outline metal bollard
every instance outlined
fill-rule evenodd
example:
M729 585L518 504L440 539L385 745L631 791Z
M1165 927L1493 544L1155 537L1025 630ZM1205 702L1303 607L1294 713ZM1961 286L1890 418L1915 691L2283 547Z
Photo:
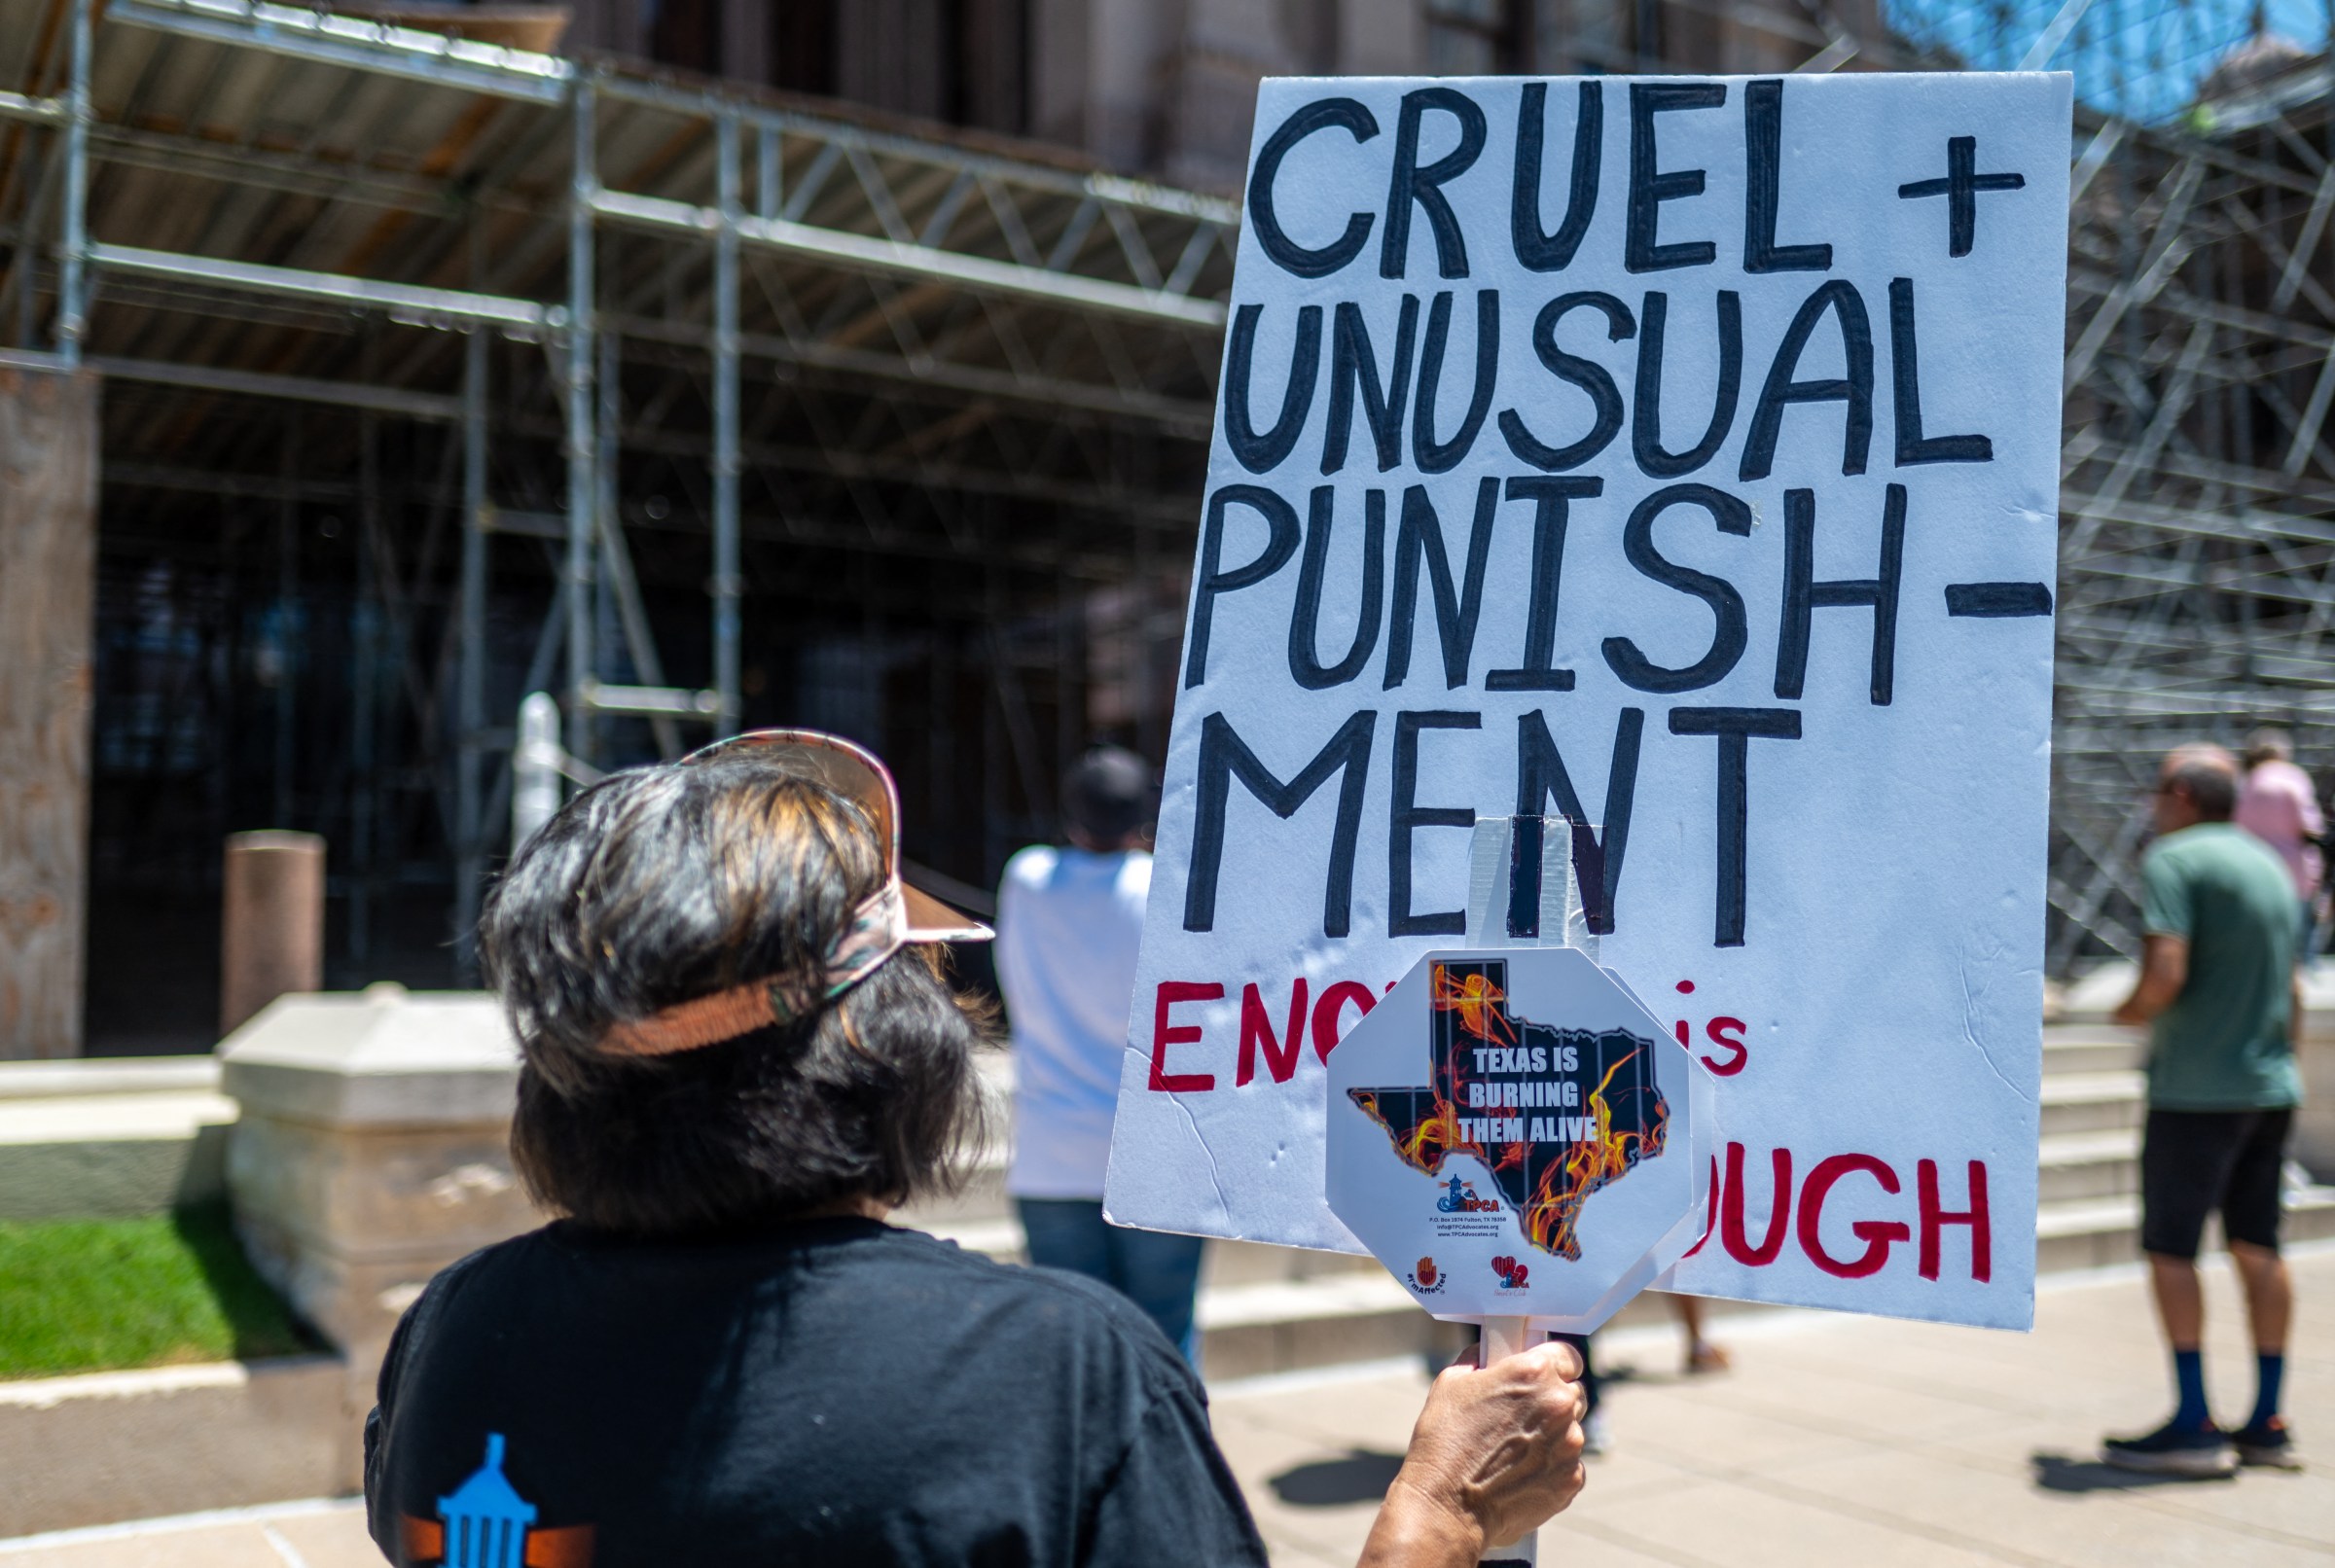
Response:
M562 765L564 761L558 705L548 693L529 693L521 705L517 742L513 755L514 784L512 799L512 851L515 855L558 810L563 802Z

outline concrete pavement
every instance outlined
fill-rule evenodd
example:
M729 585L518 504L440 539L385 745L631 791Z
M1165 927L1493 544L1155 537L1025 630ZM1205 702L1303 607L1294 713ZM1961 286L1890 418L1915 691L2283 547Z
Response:
M1542 1533L1542 1561L1552 1568L1720 1568L2017 1564L2036 1568L2335 1564L2335 1252L2319 1245L2294 1258L2300 1308L2284 1401L2306 1451L2326 1461L2300 1475L2249 1471L2228 1482L2152 1483L2096 1463L2100 1435L2152 1427L2171 1407L2169 1377L2137 1266L2046 1282L2032 1336L1800 1312L1727 1320L1718 1332L1735 1353L1735 1371L1695 1380L1678 1377L1676 1335L1648 1329L1599 1338L1600 1367L1629 1367L1608 1395L1613 1445L1572 1509ZM1227 1386L1214 1396L1215 1426L1281 1568L1352 1563L1425 1390L1423 1372L1400 1367L1372 1377ZM2226 1420L2242 1419L2252 1396L2253 1365L2226 1265L2209 1271L2209 1388Z
M2101 1433L2152 1426L2169 1405L2168 1376L2136 1267L2046 1282L2032 1336L1793 1311L1726 1321L1736 1371L1691 1381L1675 1376L1676 1341L1666 1330L1633 1330L1600 1341L1602 1363L1630 1369L1609 1395L1614 1445L1573 1509L1542 1536L1549 1568L1724 1568L2015 1564L2032 1568L2245 1568L2335 1563L2335 1250L2319 1244L2295 1257L2300 1307L2286 1398L2305 1450L2325 1460L2303 1475L2251 1472L2222 1482L2154 1482L2105 1470L2092 1458ZM1351 1563L1424 1394L1423 1371L1396 1365L1222 1384L1214 1392L1215 1426L1281 1568ZM354 1503L327 1501L0 1543L0 1568L358 1568L377 1563ZM2234 1421L2251 1399L2252 1364L2226 1266L2209 1271L2209 1378L2217 1410Z

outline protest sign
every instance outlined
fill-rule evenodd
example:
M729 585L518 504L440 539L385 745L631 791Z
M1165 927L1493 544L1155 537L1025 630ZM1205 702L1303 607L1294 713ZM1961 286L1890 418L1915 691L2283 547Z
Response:
M2031 1317L2041 948L2070 86L2065 75L1878 75L1813 79L1273 81L1263 86L1107 1200L1122 1224L1362 1251L1324 1200L1326 1066L1341 1038L1421 957L1465 931L1471 833L1478 816L1561 815L1597 955L1719 1077L1708 1235L1674 1270L1680 1290L1976 1323L2024 1326Z

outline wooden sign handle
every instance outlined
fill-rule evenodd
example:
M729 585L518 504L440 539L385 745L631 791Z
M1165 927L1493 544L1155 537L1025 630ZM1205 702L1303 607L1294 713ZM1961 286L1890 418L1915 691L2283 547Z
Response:
M1509 818L1478 817L1471 851L1470 940L1485 946L1576 946L1597 958L1597 938L1586 936L1571 857L1571 824L1563 817L1522 816ZM1487 1367L1540 1343L1546 1336L1531 1332L1525 1316L1488 1316L1481 1321L1482 1365ZM1489 1545L1479 1559L1480 1568L1537 1568L1537 1531L1513 1542Z
M1487 1367L1508 1357L1523 1353L1546 1336L1530 1332L1527 1318L1521 1316L1488 1316L1481 1323L1482 1365ZM1479 1560L1480 1565L1495 1565L1499 1568L1533 1568L1537 1563L1537 1531L1529 1532L1515 1542L1488 1546Z

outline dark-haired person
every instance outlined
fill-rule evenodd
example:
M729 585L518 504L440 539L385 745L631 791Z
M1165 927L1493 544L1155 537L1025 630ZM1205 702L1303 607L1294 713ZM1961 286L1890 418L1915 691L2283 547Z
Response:
M2301 1089L2291 1039L2300 1012L2294 962L2297 923L2288 870L2269 847L2230 823L2239 784L2236 761L2219 748L2192 746L2167 756L2152 802L2158 837L2143 861L2144 961L2135 990L2113 1016L2118 1023L2151 1025L2147 1116L2142 1154L2142 1234L2158 1315L2173 1355L2178 1403L2171 1419L2144 1437L2106 1440L2102 1458L2121 1468L2191 1476L2227 1475L2241 1463L2291 1469L2298 1462L2279 1407L2293 1289L2279 1248L2282 1154ZM2216 1209L2243 1287L2258 1360L2256 1402L2245 1425L2225 1434L2208 1408L2202 1369L2203 1295L2195 1262L2206 1218Z
M372 1535L394 1563L516 1568L632 1568L650 1565L1260 1565L1265 1551L1208 1427L1201 1383L1152 1322L1116 1292L1070 1273L1006 1266L883 1221L890 1207L943 1184L978 1115L969 1057L983 1032L942 978L934 943L987 933L898 881L896 793L876 759L829 736L769 731L724 743L683 763L620 774L582 793L518 854L487 906L481 951L522 1048L513 1160L555 1224L475 1254L436 1277L397 1328L366 1432L366 1491ZM1460 1568L1562 1508L1580 1486L1577 1363L1551 1344L1485 1370L1455 1368L1436 1380L1363 1558L1385 1568Z
M1203 1244L1199 1237L1110 1227L1103 1214L1104 1184L1152 864L1147 837L1157 810L1157 778L1146 761L1121 748L1097 745L1076 761L1061 783L1064 846L1033 845L1017 852L1006 864L999 891L996 970L1007 1010L1016 1065L1014 1149L1007 1176L1031 1263L1077 1272L1111 1285L1136 1302L1196 1364L1195 1301Z

